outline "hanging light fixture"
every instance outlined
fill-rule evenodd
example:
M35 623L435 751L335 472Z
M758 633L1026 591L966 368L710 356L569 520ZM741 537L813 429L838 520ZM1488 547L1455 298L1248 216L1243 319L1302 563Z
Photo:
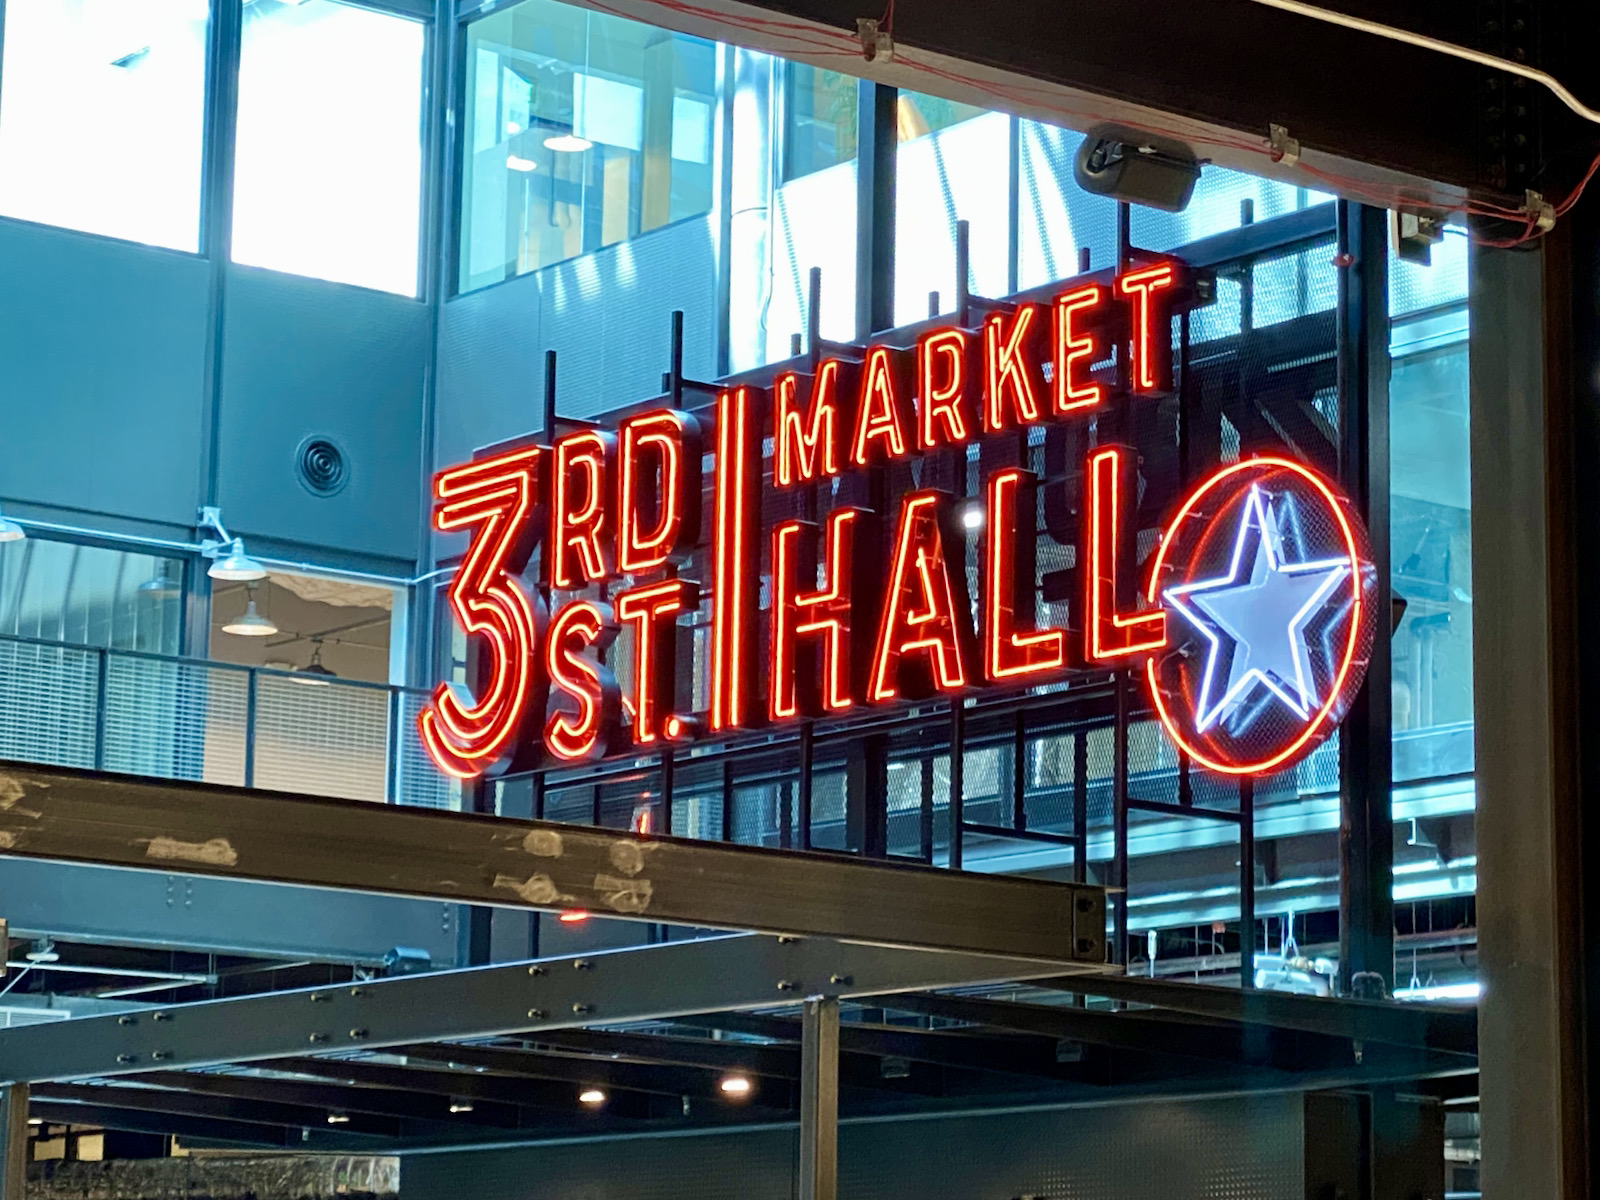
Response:
M572 72L572 89L573 101L571 125L565 132L557 133L545 138L543 144L546 148L559 153L581 153L592 148L593 143L578 132L580 125L580 93L587 90L591 29L590 16L586 11L584 35L584 65L582 73Z
M0 513L0 543L19 541L26 538L26 532L20 524L4 517L3 513Z
M326 686L329 679L337 678L336 673L322 663L320 655L322 643L321 638L313 638L313 653L308 664L295 669L297 675L303 677L296 681L305 683Z
M161 599L177 595L181 589L181 582L169 575L167 559L162 561L155 575L138 586L137 591L140 596L153 599Z
M233 538L228 546L226 554L214 560L208 570L208 575L214 579L251 582L261 580L267 576L267 571L260 563L246 555L242 538Z
M238 636L253 637L264 637L273 635L279 632L278 627L268 618L260 614L257 609L254 586L249 586L247 608L243 614L222 626L223 632Z

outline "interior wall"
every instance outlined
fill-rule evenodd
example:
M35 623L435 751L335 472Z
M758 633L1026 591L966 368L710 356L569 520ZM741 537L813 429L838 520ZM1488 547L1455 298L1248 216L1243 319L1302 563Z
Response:
M0 457L0 503L81 515L81 523L98 527L108 518L189 529L200 501L209 267L202 258L10 220L0 220L0 404L5 452Z
M845 1200L1011 1200L1018 1197L1088 1200L1287 1200L1305 1196L1303 1101L1297 1094L848 1124L841 1126L839 1196ZM490 1200L791 1200L795 1185L797 1134L793 1128L687 1137L611 1139L509 1150L413 1155L402 1160L402 1188L407 1200L453 1200L463 1194Z
M564 417L588 417L659 394L661 377L669 365L670 313L685 312L684 369L691 378L714 379L717 359L717 264L714 215L688 219L576 259L446 301L440 319L434 456L436 468L466 459L475 448L538 429L542 418L545 350L557 351L558 413Z

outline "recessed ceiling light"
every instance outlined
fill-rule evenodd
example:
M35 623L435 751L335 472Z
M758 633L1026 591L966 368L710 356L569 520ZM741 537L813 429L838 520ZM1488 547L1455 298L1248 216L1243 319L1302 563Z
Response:
M507 154L506 165L509 170L526 173L537 169L537 163L533 160L514 154Z
M580 1092L578 1098L581 1103L590 1106L596 1106L603 1105L607 1098L606 1094L602 1089L590 1087Z
M736 1097L748 1095L753 1087L751 1081L748 1077L741 1075L730 1075L724 1077L720 1082L719 1087L724 1094Z
M587 910L577 909L569 909L560 913L558 917L559 922L570 924L580 923L589 919L590 914Z
M341 1112L333 1112L328 1114L326 1119L328 1124L340 1124L349 1123L350 1119L349 1115Z
M469 1100L454 1100L450 1103L448 1111L453 1114L469 1113L474 1111L474 1104Z
M546 148L562 153L578 153L586 151L592 148L592 141L571 132L557 134L546 138L543 143Z

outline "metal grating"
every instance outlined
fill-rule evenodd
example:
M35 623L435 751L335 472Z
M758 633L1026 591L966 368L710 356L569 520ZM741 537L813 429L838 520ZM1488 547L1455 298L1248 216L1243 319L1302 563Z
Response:
M258 674L254 738L254 786L274 790L375 801L386 800L388 756L389 690L362 687L331 680L309 681L293 675Z

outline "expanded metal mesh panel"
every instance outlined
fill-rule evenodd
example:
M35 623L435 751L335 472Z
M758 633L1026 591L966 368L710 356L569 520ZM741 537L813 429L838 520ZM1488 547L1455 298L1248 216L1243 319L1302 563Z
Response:
M1240 227L1246 201L1255 221L1262 221L1331 200L1331 196L1260 177L1213 166L1206 166L1184 211L1174 214L1136 204L1132 209L1131 236L1135 245L1150 249L1167 250Z
M1084 191L1075 184L1073 163L1084 135L1026 119L1020 125L1018 261L1019 286L1028 288L1065 278L1078 273L1080 250L1089 249L1092 269L1113 265L1116 252L1116 202Z
M421 742L417 724L420 713L430 703L430 695L422 692L402 691L399 698L398 749L394 763L393 798L399 804L440 809L459 809L461 805L461 784L440 773L433 764Z
M245 738L248 698L248 673L237 669L215 668L191 662L110 656L107 665L104 748L106 770L239 786L245 782Z
M389 692L385 689L355 687L333 681L313 684L297 678L263 674L258 676L254 742L254 786L274 790L377 801L385 800L388 763Z
M89 650L0 641L0 758L79 767L94 766L99 655Z

